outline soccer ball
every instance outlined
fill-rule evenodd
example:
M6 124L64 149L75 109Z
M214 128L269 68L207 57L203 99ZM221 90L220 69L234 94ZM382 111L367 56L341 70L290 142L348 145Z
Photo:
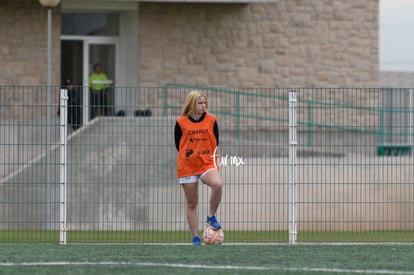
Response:
M216 230L214 229L210 226L208 226L203 232L203 240L206 245L211 245L222 244L224 240L224 232L222 229Z

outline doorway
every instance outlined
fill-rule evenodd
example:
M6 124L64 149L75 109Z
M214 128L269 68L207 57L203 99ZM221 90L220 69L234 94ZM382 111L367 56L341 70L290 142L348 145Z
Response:
M69 37L62 37L61 76L62 80L71 79L73 84L79 87L82 91L83 113L83 124L86 124L91 118L89 82L89 75L93 72L93 68L96 63L100 63L102 70L107 76L107 83L108 87L106 91L106 97L108 106L106 115L113 115L115 112L115 105L114 88L116 84L117 74L117 57L118 39L111 37L92 37L73 36Z
M105 115L112 115L114 112L115 101L113 89L116 84L118 69L118 60L117 53L118 49L119 21L119 14L115 13L84 13L62 13L61 24L61 80L71 79L72 83L78 87L82 94L83 112L83 123L86 124L91 118L91 99L89 77L93 70L94 64L99 63L103 73L107 75L105 94Z
M114 92L116 87L134 87L138 85L138 63L134 60L138 60L138 3L123 3L102 2L98 0L93 7L81 1L77 2L62 2L61 25L61 75L62 83L66 78L71 78L74 84L82 88L83 112L83 123L86 124L91 119L89 91L89 76L92 72L94 63L101 63L102 70L107 76L110 87L108 94L108 104L111 108L110 114L118 114L121 110L128 115L133 115L133 108L125 109L126 104L138 102L135 93Z

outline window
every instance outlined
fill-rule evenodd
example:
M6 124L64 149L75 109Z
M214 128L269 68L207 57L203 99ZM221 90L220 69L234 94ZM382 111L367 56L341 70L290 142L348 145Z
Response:
M117 14L80 13L73 14L72 13L63 13L61 21L61 35L78 35L101 36L118 36L119 32L119 15Z

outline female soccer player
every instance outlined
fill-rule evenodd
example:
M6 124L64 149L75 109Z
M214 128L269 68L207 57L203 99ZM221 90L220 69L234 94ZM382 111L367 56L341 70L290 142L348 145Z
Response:
M219 171L216 149L219 142L219 134L218 125L215 117L207 113L208 107L207 97L199 91L192 90L188 95L180 117L176 120L175 131L175 143L178 153L178 158L177 169L179 182L182 186L184 191L187 203L187 220L193 239L192 241L193 245L201 245L201 241L198 235L198 217L197 213L198 201L198 182L199 180L211 188L209 211L207 218L207 223L213 228L217 230L221 228L221 224L217 221L216 212L221 201L222 193L222 180Z

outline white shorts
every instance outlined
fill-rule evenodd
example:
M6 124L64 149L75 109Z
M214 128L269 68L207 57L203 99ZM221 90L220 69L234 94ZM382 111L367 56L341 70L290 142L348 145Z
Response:
M180 184L196 183L201 179L202 181L202 177L209 171L217 168L210 168L203 172L202 174L190 176L183 177L178 179Z

